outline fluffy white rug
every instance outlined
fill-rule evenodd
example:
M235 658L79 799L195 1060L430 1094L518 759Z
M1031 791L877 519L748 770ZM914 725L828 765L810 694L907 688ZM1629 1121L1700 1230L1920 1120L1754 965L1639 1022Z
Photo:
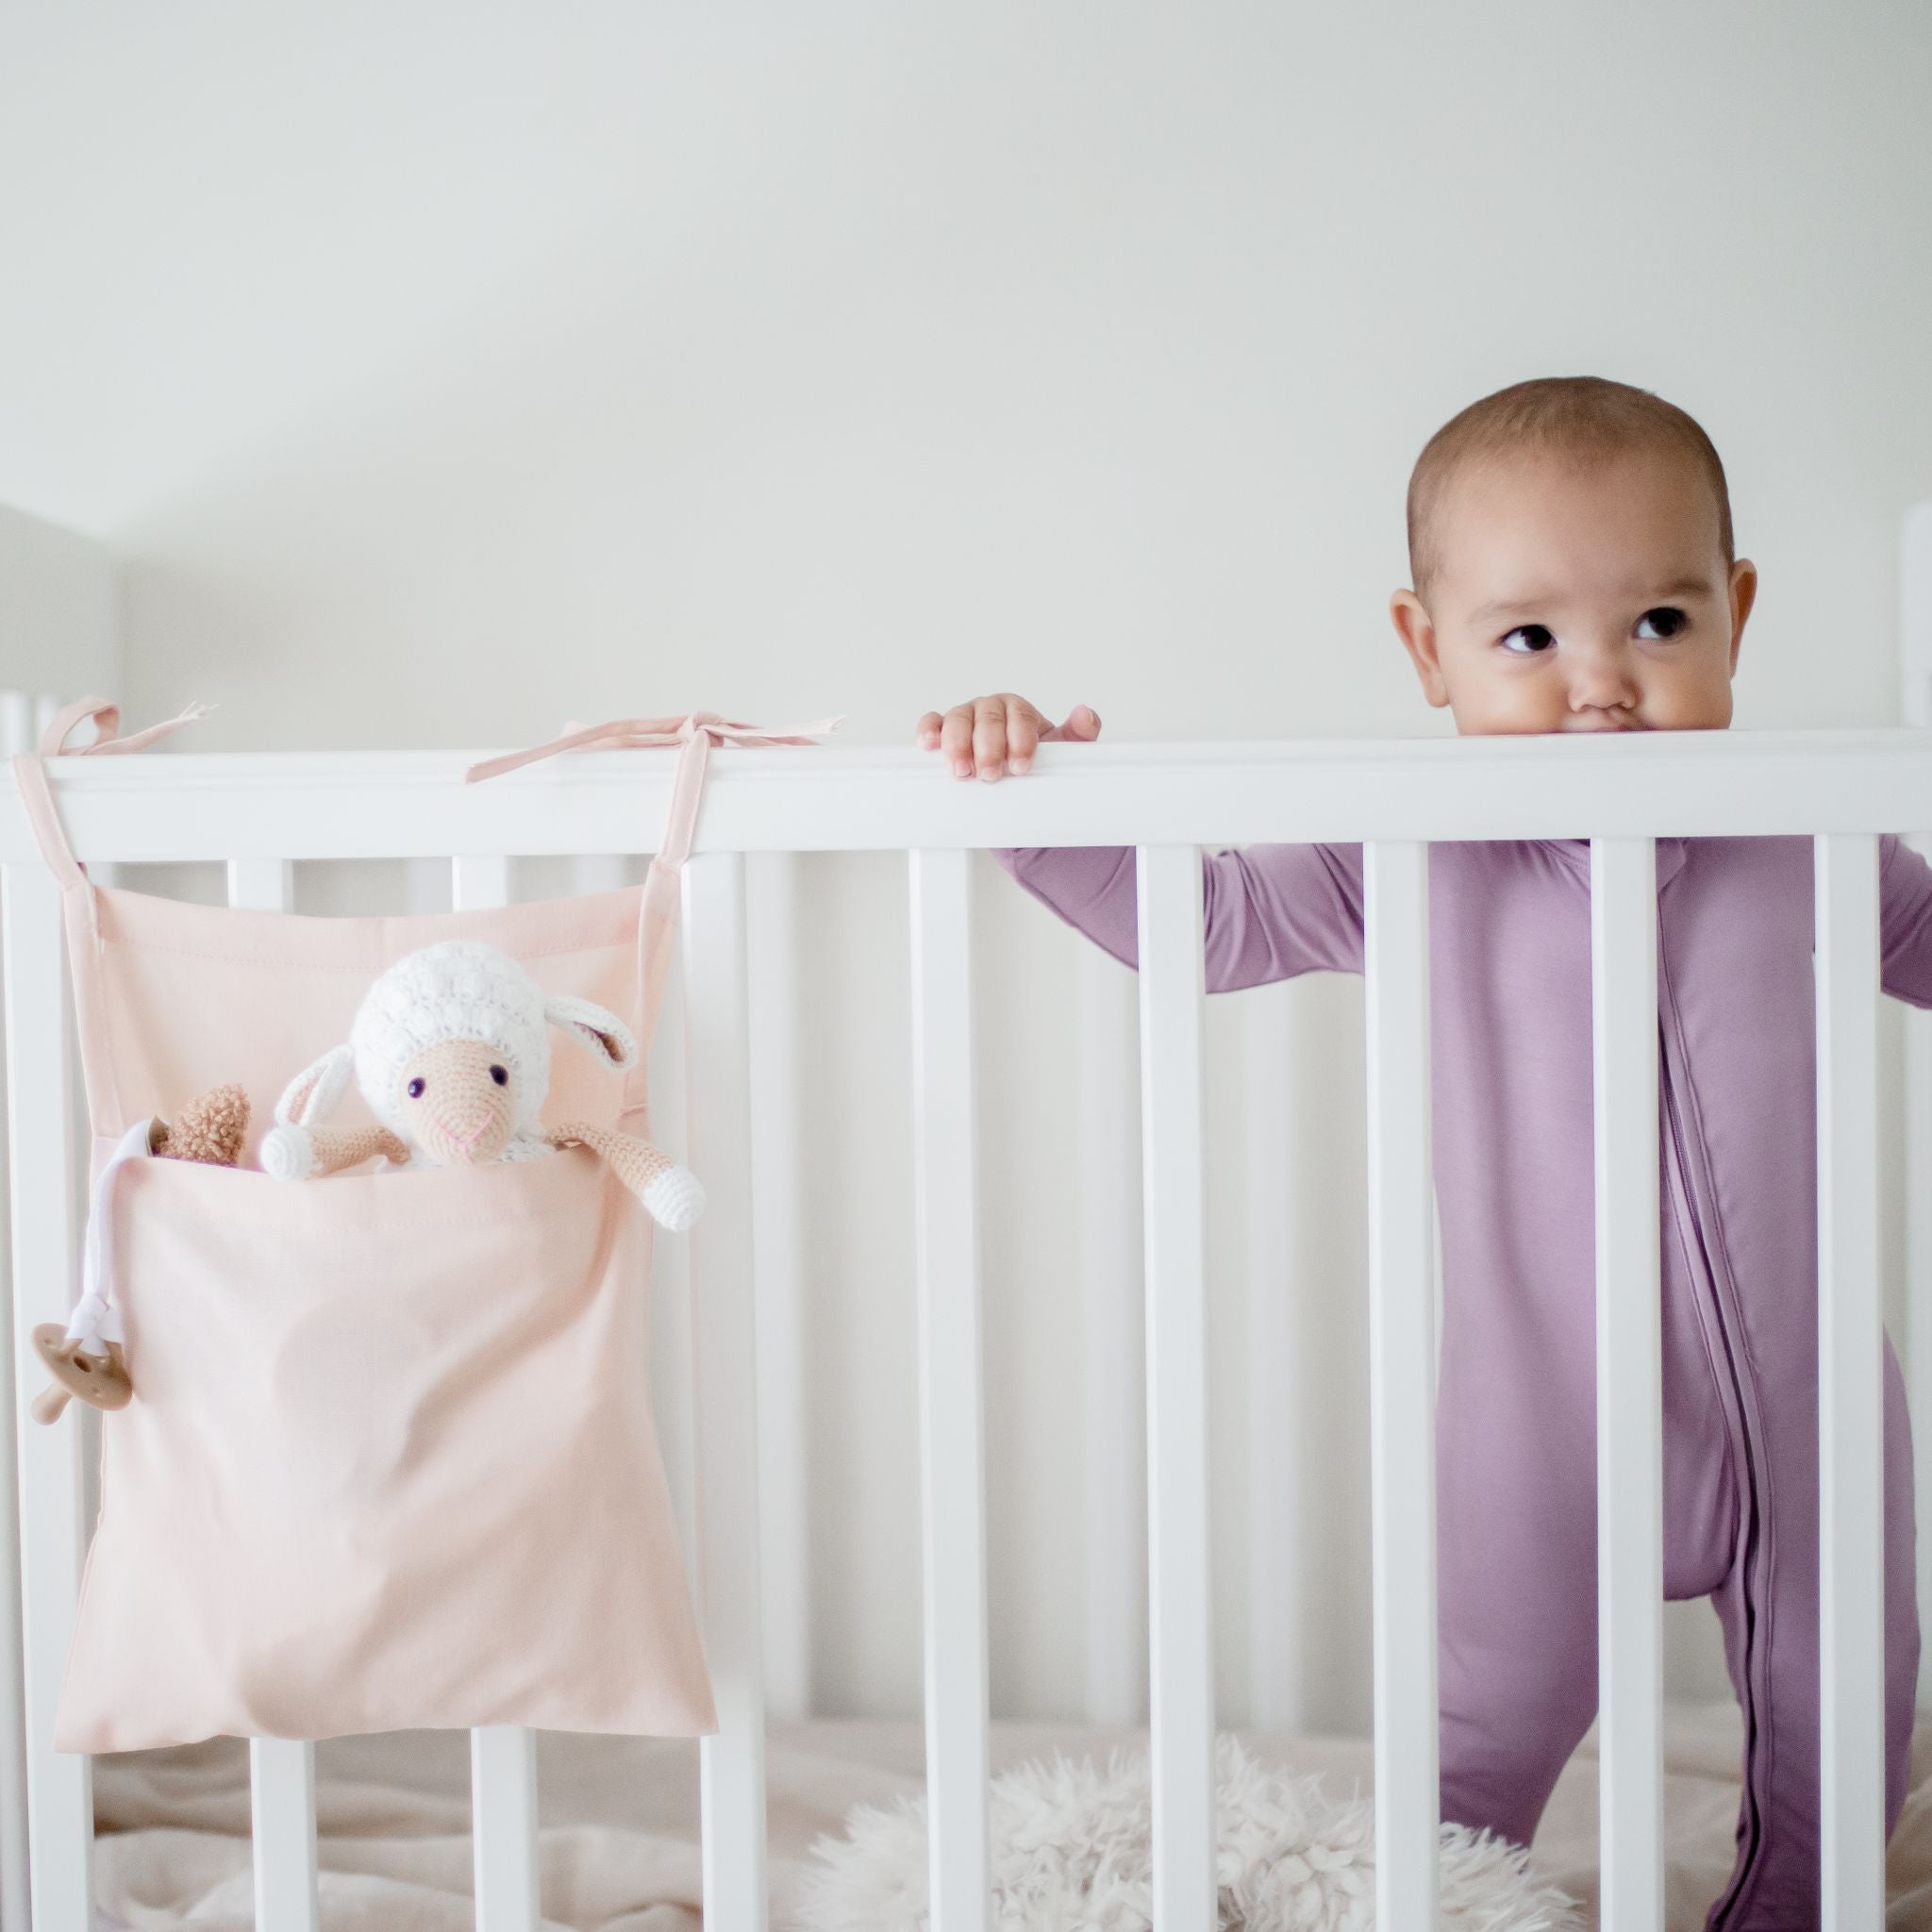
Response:
M1115 1755L1102 1770L1089 1760L1038 1759L991 1781L989 1806L995 1932L1150 1932L1150 1802L1146 1757ZM1219 1932L1369 1932L1374 1925L1374 1809L1369 1800L1331 1800L1317 1778L1293 1776L1249 1757L1231 1736L1218 1740ZM914 1798L891 1808L855 1807L842 1840L820 1839L799 1921L808 1932L928 1932L924 1803ZM1563 1894L1531 1877L1517 1848L1458 1827L1443 1827L1440 1866L1441 1932L1580 1932L1582 1922Z

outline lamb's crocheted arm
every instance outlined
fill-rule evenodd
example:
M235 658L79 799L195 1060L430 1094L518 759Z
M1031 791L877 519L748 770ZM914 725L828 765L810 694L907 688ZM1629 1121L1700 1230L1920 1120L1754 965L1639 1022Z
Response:
M317 1128L282 1124L272 1130L261 1145L261 1163L265 1171L286 1179L302 1179L329 1174L380 1155L399 1165L407 1165L410 1158L409 1149L392 1130L377 1125L343 1129Z
M674 1232L683 1232L695 1222L705 1204L704 1191L696 1177L645 1140L589 1123L571 1122L550 1129L545 1137L554 1146L584 1145L607 1161L618 1177L659 1224Z

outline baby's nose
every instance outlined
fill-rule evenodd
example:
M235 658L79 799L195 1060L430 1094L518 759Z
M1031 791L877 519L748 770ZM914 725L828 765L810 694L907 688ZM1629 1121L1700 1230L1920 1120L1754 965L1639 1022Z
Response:
M1570 694L1573 708L1578 709L1621 707L1635 702L1636 689L1633 667L1627 652L1614 645L1583 650L1573 658Z

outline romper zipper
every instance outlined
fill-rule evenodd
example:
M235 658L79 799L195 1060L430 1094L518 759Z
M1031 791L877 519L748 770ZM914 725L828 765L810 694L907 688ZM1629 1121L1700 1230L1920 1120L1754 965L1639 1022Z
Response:
M1721 1397L1727 1388L1731 1403L1724 1404L1733 1457L1733 1481L1738 1485L1739 1532L1734 1557L1743 1621L1742 1654L1744 1690L1739 1701L1744 1723L1743 1811L1739 1829L1739 1855L1731 1881L1711 1910L1711 1923L1722 1923L1754 1877L1765 1827L1750 1767L1760 1749L1767 1755L1765 1778L1768 1782L1771 1732L1767 1709L1772 1688L1757 1683L1757 1665L1769 1643L1768 1623L1760 1641L1757 1624L1769 1616L1770 1591L1749 1587L1760 1558L1768 1575L1773 1554L1767 1509L1761 1507L1748 1374L1740 1371L1715 1259L1697 1211L1698 1192L1693 1176L1692 1138L1672 1073L1671 1039L1676 1017L1660 957L1660 1004L1665 1020L1660 1037L1660 1080L1669 1128L1674 1217L1713 1379Z

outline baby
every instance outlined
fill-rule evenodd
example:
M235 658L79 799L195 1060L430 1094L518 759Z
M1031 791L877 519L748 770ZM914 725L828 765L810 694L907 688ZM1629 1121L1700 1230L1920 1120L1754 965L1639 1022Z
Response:
M1595 1716L1597 1683L1590 873L1587 842L1439 843L1431 848L1434 1142L1444 1281L1439 1432L1441 1750L1442 1817L1528 1844L1558 1772ZM1795 1932L1819 1925L1819 1524L1811 843L1790 838L1657 841L1666 1595L1713 1600L1744 1717L1744 1785L1736 1868L1707 1924L1725 1932ZM1430 705L1449 708L1461 733L1723 728L1757 577L1735 553L1725 478L1716 449L1690 416L1645 391L1591 377L1524 382L1470 406L1430 439L1407 492L1411 588L1394 592L1391 614ZM1204 857L1208 986L1224 991L1318 970L1363 970L1362 874L1358 846L1266 846ZM1918 1660L1910 1453L1902 1378L1889 1344L1885 1363L1887 1829L1903 1805ZM1132 848L1002 852L1024 887L1124 962L1137 953ZM917 733L961 777L1024 774L1041 741L1094 739L1101 721L1082 706L1058 726L1010 692L924 716ZM1890 838L1881 849L1883 986L1895 996L1932 1006L1932 873Z

